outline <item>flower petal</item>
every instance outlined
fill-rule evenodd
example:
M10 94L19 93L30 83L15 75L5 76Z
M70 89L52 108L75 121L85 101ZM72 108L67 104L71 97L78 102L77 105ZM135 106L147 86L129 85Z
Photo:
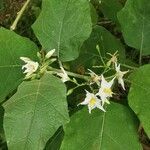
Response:
M122 88L125 90L124 82L122 78L119 78L118 81L119 84L121 84Z
M27 57L20 57L20 59L26 63L29 63L27 62L31 61L31 59Z

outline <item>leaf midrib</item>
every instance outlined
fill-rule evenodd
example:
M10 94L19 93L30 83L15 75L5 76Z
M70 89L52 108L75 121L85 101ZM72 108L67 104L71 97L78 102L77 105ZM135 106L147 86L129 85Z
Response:
M58 59L60 57L59 52L60 54L60 48L61 40L61 36L63 27L64 21L66 14L67 8L70 2L70 0L68 0L65 8L64 15L62 19L62 21L60 25L60 27L58 39L58 46L57 44L58 52Z
M100 144L99 149L101 150L103 138L104 129L105 121L106 113L104 111L102 118L103 116L102 123L100 134L99 136L100 140Z
M36 94L35 103L33 114L31 118L30 123L29 129L27 133L26 139L24 147L24 150L26 150L26 146L28 142L28 140L31 130L33 122L35 116L35 112L37 104L37 100L40 87L41 83L39 80Z
M0 66L0 68L6 68L17 67L21 67L23 65L3 65L5 66Z
M144 33L145 21L145 17L144 16L145 12L145 8L143 13L142 20L142 25L141 38L140 51L140 58L142 55L143 51L144 37Z

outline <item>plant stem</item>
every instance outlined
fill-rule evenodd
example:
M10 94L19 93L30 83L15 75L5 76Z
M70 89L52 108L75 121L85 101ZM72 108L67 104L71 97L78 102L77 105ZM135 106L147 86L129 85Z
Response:
M134 70L138 68L139 67L135 67L124 64L121 64L121 66L123 66L127 68L132 69Z
M67 96L71 94L73 91L80 87L90 85L86 83L82 83L84 84L80 84L75 87L69 90L73 90L72 91L71 93L69 92L68 91Z
M78 78L83 79L87 81L91 80L90 79L90 77L88 76L82 75L75 73L67 71L65 72L70 76L72 76ZM64 72L60 69L52 68L53 67L48 67L49 72L50 71L53 71L57 73L62 73Z
M17 16L15 20L12 25L11 24L10 30L13 30L11 31L15 30L18 23L23 14L26 9L28 5L31 0L27 0L24 4L20 11L17 13Z
M102 56L101 53L99 46L98 44L96 48L99 54L101 60L104 66L106 66L106 65Z
M82 79L86 81L90 81L91 79L91 77L89 76L82 75L75 73L67 71L65 71L67 74L68 75L73 77ZM48 72L52 72L52 74L63 73L63 71L61 69L51 68L53 67L49 67L47 68ZM111 75L113 76L105 77L105 79L111 79L116 75Z

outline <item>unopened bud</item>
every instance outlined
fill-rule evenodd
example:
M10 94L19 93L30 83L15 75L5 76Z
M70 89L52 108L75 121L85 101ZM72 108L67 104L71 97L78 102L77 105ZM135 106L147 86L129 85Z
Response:
M55 50L56 49L54 49L50 50L46 55L45 58L48 59L54 54Z

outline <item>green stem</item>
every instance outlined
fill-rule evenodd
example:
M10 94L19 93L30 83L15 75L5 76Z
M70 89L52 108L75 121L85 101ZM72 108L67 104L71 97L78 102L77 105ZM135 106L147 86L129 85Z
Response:
M91 77L89 76L82 75L75 73L67 71L66 72L68 75L73 77L82 79L86 81L90 81ZM48 72L51 72L53 74L62 73L64 72L60 69L52 68L53 67L49 67L47 68ZM111 79L116 75L111 75L113 76L105 77L105 79Z
M59 60L58 59L59 66L63 73L65 71L63 67L63 65L61 61Z
M10 30L13 30L11 31L15 30L18 23L23 14L26 9L28 5L31 0L27 0L24 4L20 11L19 11L15 20L12 25L11 24Z
M123 66L127 68L132 69L134 70L138 68L139 67L135 67L124 64L121 64L121 66Z
M85 86L89 85L87 84L89 83L82 83L84 84L80 84L75 87L69 90L72 90L72 92L70 93L68 94L67 92L67 96L71 94L74 90L75 90L80 87Z
M106 79L112 79L116 76L115 75L111 75L113 76L106 77Z
M102 74L104 74L111 70L113 70L113 68L107 67L106 67L103 72Z
M83 79L87 81L91 80L90 79L90 77L88 76L82 75L75 73L67 71L65 72L70 76L72 76L78 78ZM61 69L51 68L53 67L48 67L48 71L53 71L57 73L63 73Z
M104 66L106 66L106 65L102 56L101 53L99 46L98 44L96 47L96 48L99 54L101 60Z

